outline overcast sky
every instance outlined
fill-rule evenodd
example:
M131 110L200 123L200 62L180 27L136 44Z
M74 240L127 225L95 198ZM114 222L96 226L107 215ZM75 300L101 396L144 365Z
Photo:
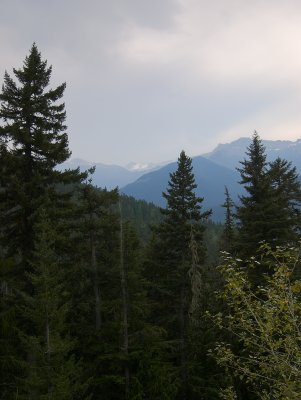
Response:
M144 162L157 162L176 159L183 148L191 157L211 150L219 143L225 143L242 136L250 136L256 128L263 139L301 139L301 0L293 0L80 0L0 0L0 39L1 49L0 68L1 82L5 69L12 74L12 67L20 67L34 40L45 59L53 66L52 86L67 81L65 97L69 140L73 156L92 161L124 165L131 161Z

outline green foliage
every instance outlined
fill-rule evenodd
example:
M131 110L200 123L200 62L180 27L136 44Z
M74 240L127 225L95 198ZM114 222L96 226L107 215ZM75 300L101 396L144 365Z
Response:
M43 350L37 338L42 334L34 320L41 311L32 308L39 297L35 280L32 274L38 273L34 271L35 244L40 239L36 228L39 217L39 210L43 207L48 209L49 218L61 225L69 212L68 203L70 204L71 192L59 193L57 187L80 182L81 178L77 171L67 171L63 173L54 170L55 166L69 157L68 141L66 133L64 103L59 103L65 88L65 83L52 90L48 88L51 75L51 67L47 67L47 62L43 61L37 47L33 45L21 69L14 69L15 81L6 72L0 98L0 116L1 120L0 133L1 152L0 171L0 221L1 227L0 244L4 259L10 258L10 268L2 271L1 284L6 284L6 294L2 298L1 311L5 309L6 321L9 315L11 336L3 335L3 346L6 350L4 358L11 363L1 383L6 386L5 398L14 398L20 387L20 395L29 389L31 377L27 376L30 370L26 365L31 353L36 352L42 354ZM58 361L58 368L68 369L67 364L71 362L66 359ZM64 235L58 236L54 240L59 243ZM56 297L60 293L54 292L52 296ZM65 258L61 252L60 259ZM60 295L56 301L61 302ZM41 366L42 358L37 364ZM62 373L58 378L64 378ZM46 370L41 367L41 372ZM33 338L30 342L30 334Z
M238 228L238 250L240 254L249 255L253 254L259 246L260 241L265 240L272 244L274 237L271 229L274 224L274 209L272 206L273 194L267 172L267 165L265 149L257 133L255 131L252 142L248 148L246 154L248 158L241 162L242 166L238 171L241 173L241 184L243 184L247 194L240 197L241 204L237 209L237 217L239 221Z
M18 386L17 377L23 376L24 370L20 355L22 351L18 334L17 325L17 316L15 304L16 300L16 295L11 288L14 281L13 270L13 260L3 258L0 262L0 347L0 399L11 400L9 399L14 399L18 391Z
M165 370L160 363L159 353L162 332L146 321L148 310L146 295L146 283L141 272L141 251L140 242L131 224L123 219L124 211L121 201L122 219L117 213L116 203L119 199L116 191L109 191L94 188L88 180L81 188L76 199L78 207L78 218L74 223L73 236L70 238L74 254L68 262L66 278L67 288L71 295L71 304L70 321L72 336L77 338L75 354L82 359L84 367L84 376L89 382L89 391L92 399L99 399L99 393L105 394L107 400L125 397L128 378L130 387L126 395L130 398L143 398L159 389L159 377ZM147 371L142 368L150 368L153 372L157 371L157 381L147 382ZM169 391L167 385L172 386L162 375L162 393ZM124 339L126 327L128 339L125 352ZM121 258L123 273L121 277ZM124 321L125 311L128 317Z
M73 399L79 388L80 369L71 355L74 344L68 333L67 314L69 305L66 301L66 294L64 290L63 277L55 247L55 233L44 210L40 211L40 222L34 227L38 238L35 243L34 259L32 263L32 272L27 274L33 289L32 294L22 293L23 303L21 307L23 316L31 328L28 333L22 330L20 334L23 345L27 352L27 378L19 380L20 398L69 400Z
M36 216L35 212L43 202L46 194L53 199L56 195L54 187L60 183L78 182L80 178L77 171L57 172L53 167L69 158L68 139L66 134L64 103L58 103L64 92L65 83L54 89L47 90L51 75L52 68L47 66L47 62L41 59L41 55L34 43L24 62L23 68L13 70L17 83L5 72L4 83L0 97L0 116L2 123L0 130L1 154L1 221L4 245L11 256L19 252L21 263L28 265L34 245L34 235L33 228Z
M264 148L256 132L239 171L246 191L237 210L238 228L234 226L233 203L226 187L226 225L215 224L208 219L211 211L202 211L203 198L197 197L191 159L182 151L179 157L177 170L171 175L164 197L167 203L166 210L111 191L95 188L89 180L83 181L93 169L82 175L77 171L56 171L55 166L70 157L66 130L64 104L59 102L65 89L65 84L49 90L51 71L34 44L21 69L14 69L15 81L6 73L0 100L0 370L0 398L7 400L19 399L78 400L84 399L175 400L254 399L251 390L261 399L300 399L300 349L301 287L299 267L299 248L276 246L297 241L301 224L300 215L301 188L296 171L287 161L279 159L267 164ZM239 251L240 256L258 254L248 260L234 259L227 254L219 274L216 268L219 247L233 253ZM214 321L205 317L206 310L215 316ZM262 239L268 242L256 253ZM220 299L214 294L217 289L221 290ZM207 353L211 348L215 359Z
M185 257L185 253L189 252L189 245L191 234L191 226L194 225L194 233L197 241L201 241L204 229L203 223L212 211L201 212L201 206L203 199L196 196L195 192L196 186L194 176L192 169L192 160L182 151L178 160L178 167L176 171L170 175L170 180L166 191L163 195L167 202L166 209L162 209L162 212L165 217L158 230L161 239L165 241L167 249L169 247L175 258L174 262L179 263Z
M216 314L215 321L220 327L230 332L241 346L240 352L230 343L220 343L216 346L214 354L218 363L230 369L235 376L248 383L261 399L300 399L301 391L300 379L301 375L301 356L300 347L301 335L300 331L301 317L301 281L293 279L294 270L300 266L300 247L277 247L273 250L268 244L263 244L260 250L260 256L251 258L245 262L225 254L224 262L220 269L226 284L220 298L228 305L227 312ZM256 264L262 264L270 269L270 274L266 274L264 285L253 288L248 276L248 270L253 269Z
M162 220L162 215L160 211L160 208L151 203L147 203L146 201L142 200L137 200L129 196L121 195L121 201L124 219L130 221L137 233L140 241L144 245L148 242L151 236L151 227L159 224Z
M274 246L297 242L299 236L300 216L301 194L301 187L296 170L287 161L279 159L271 163L267 164L265 149L256 131L253 136L253 140L246 153L248 158L241 162L242 166L238 171L241 173L241 184L243 184L247 194L241 197L241 205L237 207L238 229L237 247L239 254L249 256L253 254L259 246L261 241L265 241Z
M64 269L65 287L70 296L71 308L68 316L71 334L76 340L74 351L76 358L82 360L84 378L89 384L89 393L93 398L97 398L97 393L111 391L114 399L114 393L119 393L123 384L122 379L122 365L124 361L119 348L120 310L120 283L118 263L119 258L118 229L118 217L115 211L118 194L116 190L110 191L95 188L88 179L80 188L76 200L76 217L72 223L72 231L66 243L65 252L65 265Z
M192 169L191 159L182 151L178 160L178 168L171 176L166 192L162 194L167 199L167 207L161 211L165 219L154 230L154 236L148 251L147 259L145 265L145 273L149 283L149 293L152 303L152 322L166 330L167 339L173 347L167 360L176 368L180 385L176 398L186 398L189 392L188 374L189 366L189 330L190 320L198 314L202 295L203 277L203 268L206 254L204 240L205 221L211 212L201 212L202 198L198 198L195 193L196 186Z
M268 176L271 182L273 194L274 216L275 225L273 230L274 240L277 244L292 243L297 243L300 236L301 210L300 208L301 202L301 185L298 174L295 167L292 167L291 162L278 158L269 164Z
M225 209L225 224L223 232L221 238L220 249L231 253L233 251L235 243L235 238L236 230L234 220L234 214L233 210L234 206L234 203L231 198L227 187L225 187L225 204L224 202L223 206Z
M28 378L29 369L23 368L30 357L29 335L36 337L38 333L33 316L27 318L23 306L31 304L37 294L35 286L34 271L35 244L39 238L39 234L36 230L40 208L47 208L50 219L61 224L69 212L68 207L72 193L68 190L62 193L57 190L58 186L64 186L79 183L83 177L76 171L57 172L53 167L69 158L68 139L66 133L64 103L59 103L65 88L65 83L52 90L48 88L51 75L51 67L47 67L47 62L42 60L41 55L34 44L25 60L22 68L13 70L16 81L5 73L0 100L0 117L1 121L0 132L0 227L0 244L2 261L9 260L9 268L1 269L1 287L5 287L1 302L1 313L3 325L9 324L11 335L4 335L2 344L5 350L4 362L10 361L10 365L0 384L5 386L5 399L16 398L21 382ZM63 236L58 236L55 243L58 244ZM60 257L65 258L61 252ZM36 347L36 342L31 344Z

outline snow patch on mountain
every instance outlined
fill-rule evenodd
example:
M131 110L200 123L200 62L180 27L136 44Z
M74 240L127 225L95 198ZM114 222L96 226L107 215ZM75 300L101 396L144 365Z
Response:
M165 161L167 162L155 163L148 163L130 162L124 167L130 171L144 172L148 172L156 170L170 163L170 161Z

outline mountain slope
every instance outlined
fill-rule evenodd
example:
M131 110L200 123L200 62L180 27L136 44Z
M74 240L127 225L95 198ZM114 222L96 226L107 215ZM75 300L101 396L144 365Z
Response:
M251 141L251 138L240 138L230 143L224 144L219 144L213 151L202 156L194 157L193 161L194 171L198 188L198 195L204 198L204 208L213 208L213 220L218 221L223 220L224 210L220 206L224 201L224 186L227 186L234 201L238 201L238 194L242 193L243 189L238 183L240 177L235 168L240 166L239 161L244 160L246 150ZM93 184L103 188L111 189L117 186L123 188L122 191L127 195L143 200L148 201L160 206L165 206L164 200L161 193L166 189L169 178L169 173L175 171L177 166L176 162L167 164L163 166L150 164L140 164L130 163L127 168L115 165L107 165L100 163L92 163L78 159L73 159L61 165L60 169L80 167L81 170L85 170L95 165L96 170L93 176ZM275 160L278 156L292 162L301 174L301 139L294 142L284 140L271 141L273 140L262 140L266 149L268 161ZM152 168L147 173L145 169Z
M239 166L239 162L245 158L245 153L247 148L251 142L251 138L240 138L230 143L220 144L211 152L202 156L220 165L233 169ZM263 140L263 144L266 148L268 162L274 160L278 157L286 159L296 166L300 174L301 170L301 139L294 141L278 140L274 141L270 140Z
M243 191L238 183L239 177L237 172L225 167L223 167L201 156L193 157L193 165L196 182L198 186L197 191L197 195L204 198L204 210L212 207L213 213L212 220L219 221L223 219L224 211L221 205L224 201L224 189L226 184L234 200L237 200L237 196ZM141 199L152 202L157 205L164 207L166 202L162 196L162 192L166 190L170 173L175 171L177 167L177 162L169 164L158 170L143 175L136 181L122 188L122 192L137 199Z

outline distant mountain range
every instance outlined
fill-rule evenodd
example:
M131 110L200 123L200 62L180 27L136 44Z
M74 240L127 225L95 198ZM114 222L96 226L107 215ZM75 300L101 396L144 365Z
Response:
M251 138L241 138L228 144L219 144L212 152L199 156L193 158L193 165L196 182L198 186L197 193L199 197L204 197L204 209L211 208L213 212L212 219L216 221L222 221L224 218L224 210L221 206L225 200L224 192L226 184L233 200L237 203L239 195L243 194L243 189L239 182L240 176L235 168L240 166L239 162L245 158L246 149L251 142ZM169 178L169 174L176 170L176 163L171 163L158 170L143 175L134 182L129 184L122 188L123 192L138 199L143 199L164 207L166 203L161 193L166 189ZM300 174L301 172L301 139L294 142L288 141L278 141L264 140L263 143L266 148L268 162L280 157L292 162Z
M239 162L245 158L245 153L247 148L251 142L251 138L240 138L230 143L224 144L219 144L212 152L202 155L206 158L218 164L229 168L234 169L240 165ZM265 147L268 161L274 160L278 157L291 161L294 166L296 166L297 170L301 173L301 139L294 141L278 140L274 141L270 140L262 140L263 144Z
M193 157L193 169L195 176L196 183L198 184L197 191L197 195L204 198L204 210L212 207L213 215L213 220L223 220L223 210L220 206L224 201L225 184L232 196L236 198L241 192L241 188L238 183L239 177L238 173L226 167L221 166L201 156ZM122 192L127 195L140 199L146 200L162 207L165 207L165 200L162 196L162 192L166 190L170 173L175 171L177 167L177 163L173 162L155 171L143 175L134 182L122 188Z
M211 152L193 158L194 173L198 187L197 192L198 196L204 197L204 210L211 208L213 212L212 219L220 222L224 217L224 209L220 206L224 201L224 192L226 184L234 201L238 202L238 196L242 194L243 188L238 183L240 177L235 168L240 166L239 161L244 160L246 150L251 142L251 138L240 138L230 143L220 144ZM160 206L165 207L165 201L162 196L162 192L166 190L170 173L176 170L177 166L176 162L156 164L145 164L131 163L124 167L116 165L107 165L100 163L93 163L78 159L73 159L62 164L59 169L75 168L79 166L82 171L96 165L96 170L93 176L93 183L99 187L114 188L118 186L124 194L153 203ZM295 141L263 140L269 162L279 157L286 159L296 166L301 175L301 139Z
M58 166L59 170L69 169L73 169L79 167L82 172L94 166L96 167L92 179L93 184L99 187L106 188L110 190L117 187L122 187L138 179L139 177L147 172L156 170L166 163L154 164L155 163L147 164L142 164L133 162L124 167L116 165L108 165L101 163L95 163L76 158L65 162Z

